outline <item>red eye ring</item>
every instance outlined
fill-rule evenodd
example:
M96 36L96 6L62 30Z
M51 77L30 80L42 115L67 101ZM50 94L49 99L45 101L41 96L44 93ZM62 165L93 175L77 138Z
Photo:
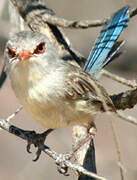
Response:
M9 58L14 58L16 55L15 50L14 50L9 46L7 47L8 51L8 54Z
M45 42L42 42L37 45L35 51L34 49L34 54L41 54L45 52L46 47L45 46Z

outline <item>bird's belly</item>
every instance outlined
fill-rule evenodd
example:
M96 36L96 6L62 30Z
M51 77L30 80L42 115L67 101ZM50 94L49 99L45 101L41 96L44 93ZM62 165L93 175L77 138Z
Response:
M47 102L44 103L42 102L35 101L35 102L31 100L31 103L22 103L27 112L37 121L42 125L46 127L47 128L61 128L68 127L76 125L81 125L88 126L89 123L93 120L93 116L90 115L92 114L86 114L86 113L81 111L79 112L73 107L69 106L71 105L64 102L54 102L54 104Z
M70 102L63 97L63 95L61 96L57 96L60 98L54 97L52 93L47 94L44 87L32 88L26 86L26 88L25 89L21 88L14 88L14 85L13 88L17 97L20 101L24 108L34 119L47 128L60 128L67 127L75 125L82 125L87 126L93 121L94 117L93 113L90 112L89 108L92 109L86 105L85 101L76 102ZM57 95L57 91L54 90L56 93Z

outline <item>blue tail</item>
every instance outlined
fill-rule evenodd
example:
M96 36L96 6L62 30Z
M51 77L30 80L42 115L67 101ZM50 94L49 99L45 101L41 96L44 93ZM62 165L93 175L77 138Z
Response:
M114 14L112 16L110 20L108 20L107 24L103 26L99 36L94 46L91 51L85 66L84 69L84 71L92 75L92 77L96 78L99 72L105 65L109 63L116 54L118 50L121 46L123 43L124 42L117 43L117 46L115 43L117 39L120 35L123 30L127 27L129 19L129 6L126 6Z

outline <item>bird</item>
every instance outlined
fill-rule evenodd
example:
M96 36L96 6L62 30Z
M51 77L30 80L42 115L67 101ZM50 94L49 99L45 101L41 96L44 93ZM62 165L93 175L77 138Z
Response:
M7 61L6 67L11 81L11 85L16 95L20 102L28 113L37 121L47 128L61 128L76 125L87 125L92 122L93 116L102 108L103 110L102 101L97 94L96 89L97 87L101 92L102 98L104 98L106 103L109 105L110 109L114 108L112 103L107 93L103 87L89 75L81 70L81 69L60 59L57 54L55 49L50 42L47 37L37 32L25 31L17 34L12 38L8 42L6 46L5 54ZM95 87L91 85L95 83Z
M4 64L4 70L9 76L12 88L19 101L27 112L38 122L45 127L51 129L70 127L76 125L81 125L88 128L93 124L96 114L100 112L110 111L115 112L116 110L105 88L100 84L96 78L101 69L113 59L122 43L121 42L116 45L116 41L119 36L128 23L129 17L129 6L126 6L114 14L103 27L99 37L92 49L84 69L69 63L59 58L55 48L46 36L38 32L32 31L23 31L16 34L7 41L5 48L4 55L5 59Z

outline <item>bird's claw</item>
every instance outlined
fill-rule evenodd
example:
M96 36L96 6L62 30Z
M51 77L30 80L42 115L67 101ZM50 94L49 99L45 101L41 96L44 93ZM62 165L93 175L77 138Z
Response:
M43 149L44 151L46 148L50 148L44 144L46 138L49 133L49 130L47 130L47 131L41 134L38 134L34 131L25 131L25 134L27 138L26 138L28 143L26 149L28 153L31 153L31 147L32 143L36 148L37 146L36 157L33 161L37 161L39 158Z
M28 153L33 153L30 151L32 143L36 148L37 146L36 157L37 158L33 159L33 161L37 161L39 158L41 154L42 150L47 149L45 148L49 148L43 144L41 144L45 147L44 148L38 147L40 146L33 143L28 142L26 149Z
M68 153L66 154L59 154L58 158L56 160L57 168L58 172L66 176L69 176L68 171L68 167L66 165L65 161L70 160L70 159L72 156L72 155Z
M58 166L57 169L59 173L64 175L65 176L69 176L68 171L68 167L66 166L64 167Z

